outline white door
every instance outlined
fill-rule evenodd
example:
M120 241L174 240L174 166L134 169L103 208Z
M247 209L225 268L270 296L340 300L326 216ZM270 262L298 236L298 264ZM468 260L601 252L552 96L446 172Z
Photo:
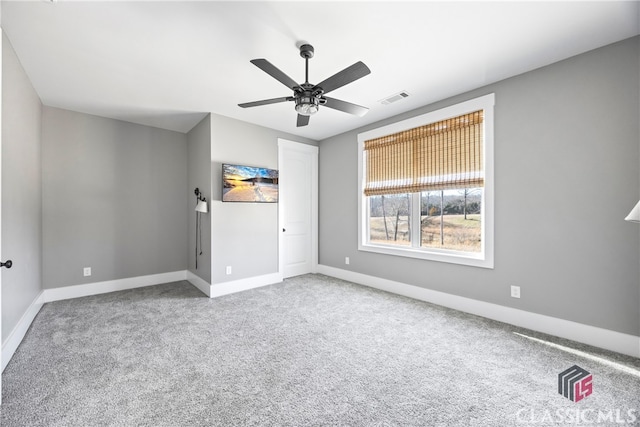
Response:
M279 224L280 228L279 253L280 272L284 278L315 272L317 268L318 258L318 189L318 147L286 140L278 139L279 155Z
M2 261L2 245L1 226L2 222L1 215L2 209L1 205L2 197L2 184L1 180L2 172L1 174L2 157L1 152L2 154L2 131L2 101L2 64L2 29L0 26L0 261ZM2 274L0 270L0 332L1 330L1 323L2 315L1 311L2 303L1 297L2 293ZM0 366L2 366L2 353L0 350ZM0 390L2 389L1 384L1 380L2 376L0 371ZM0 394L0 405L1 403L1 392Z

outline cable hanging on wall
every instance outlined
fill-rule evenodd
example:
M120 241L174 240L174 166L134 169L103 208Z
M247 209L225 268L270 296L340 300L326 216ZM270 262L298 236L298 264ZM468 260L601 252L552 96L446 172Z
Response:
M197 203L195 208L196 214L196 231L195 264L196 270L198 267L198 258L202 253L202 234L201 217L201 213L208 213L208 206L205 198L200 191L199 188L195 188L194 192L197 199Z

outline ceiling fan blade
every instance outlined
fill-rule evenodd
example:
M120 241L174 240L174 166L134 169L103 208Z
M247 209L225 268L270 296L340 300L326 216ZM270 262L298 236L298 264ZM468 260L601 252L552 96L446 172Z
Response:
M250 61L252 63L277 80L292 90L300 85L287 75L265 59L255 59Z
M276 98L257 101L239 104L237 105L243 108L252 107L271 104L283 102L295 99L292 97L279 97L281 98Z
M360 61L317 84L314 89L319 87L323 89L323 93L327 93L363 77L371 73L370 69L363 63Z
M300 127L308 125L310 117L311 116L309 116L298 114L297 119L297 127Z
M326 101L324 106L341 111L352 114L362 117L369 110L368 108L340 100L328 97L325 97Z

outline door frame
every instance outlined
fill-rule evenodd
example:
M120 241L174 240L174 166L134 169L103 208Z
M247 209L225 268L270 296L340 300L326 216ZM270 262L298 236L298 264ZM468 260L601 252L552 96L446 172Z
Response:
M1 180L2 174L2 84L3 80L2 65L3 45L4 33L1 24L0 25L0 261L3 261L2 256L2 238L1 234L2 224L2 178ZM2 324L2 273L0 270L0 331ZM0 367L3 366L2 361L2 351L0 351ZM1 369L0 372L0 391L2 388L2 380ZM0 333L0 345L5 343ZM0 22L1 22L1 0L0 2ZM0 392L0 406L2 403L2 397Z
M311 238L311 273L316 273L318 269L318 209L318 161L319 147L281 138L278 138L278 163L280 171L285 167L284 160L284 151L288 150L302 152L311 155L312 162L310 173L311 191L311 228L310 232ZM278 210L278 274L282 279L284 276L284 244L283 233L284 213L286 209L287 201L281 197L283 193L279 191ZM283 185L283 181L279 181L279 187Z

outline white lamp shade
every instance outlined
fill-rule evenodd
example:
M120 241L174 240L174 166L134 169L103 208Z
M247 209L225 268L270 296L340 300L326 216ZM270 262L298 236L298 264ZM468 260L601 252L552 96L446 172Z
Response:
M627 221L636 222L640 222L640 201L639 201L627 216L625 219Z
M208 207L206 201L200 200L199 200L195 209L197 212L206 213L208 212Z

